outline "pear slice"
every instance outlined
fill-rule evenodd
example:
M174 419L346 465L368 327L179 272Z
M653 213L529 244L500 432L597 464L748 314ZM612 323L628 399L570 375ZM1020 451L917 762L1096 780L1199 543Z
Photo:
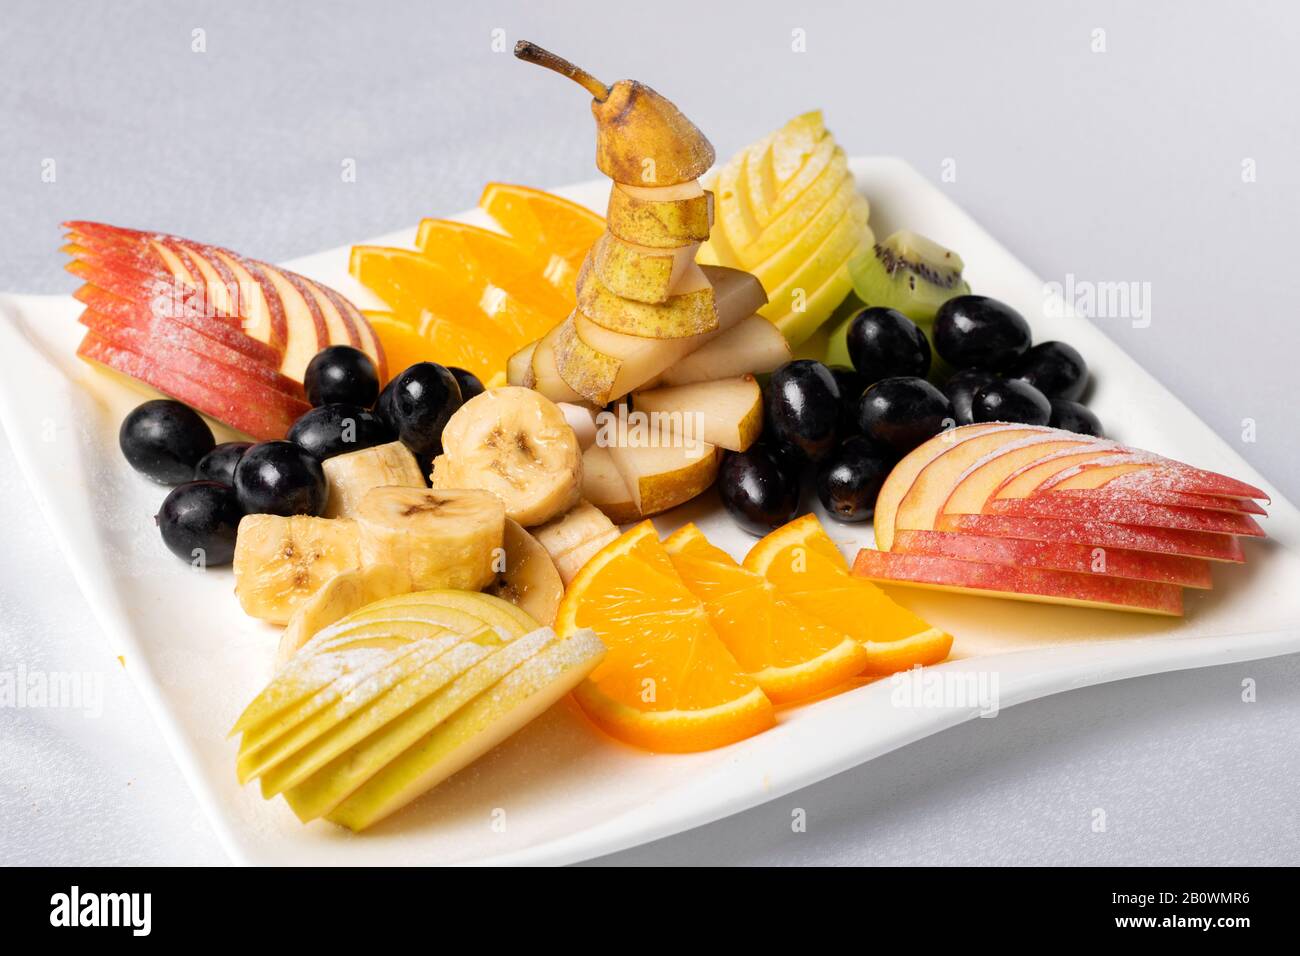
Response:
M632 397L635 410L653 414L678 416L684 427L689 424L689 433L706 442L733 451L745 451L760 436L763 420L762 392L752 374L736 377L634 393Z
M615 185L611 190L607 211L607 228L610 233L622 240L643 246L658 248L674 248L709 239L714 215L713 193L703 190L698 183L690 183L690 191L683 187L673 187L674 193L664 189L641 189L631 186Z
M552 348L556 367L563 386L580 397L597 405L605 405L611 400L623 364L621 360L592 348L576 331L577 315L572 315L557 327Z
M486 693L481 694L398 759L389 764L329 814L329 819L357 831L367 828L415 799L475 760L550 708L591 673L605 656L606 647L590 629L584 629L563 640L551 644L512 671Z
M428 646L402 660L408 663L399 679L374 698L342 719L335 719L308 743L261 772L262 797L269 799L300 783L341 754L402 713L448 684L456 677L487 656L501 643L493 629L485 628L480 632L447 642L443 639L421 642Z
M606 232L598 239L591 252L595 274L604 287L618 296L644 303L659 304L667 301L681 285L685 275L689 269L693 278L699 272L694 260L699 243L692 243L673 249L658 249L623 241Z
M599 325L610 330L643 337L661 339L689 337L717 330L719 322L714 290L702 271L697 270L689 275L693 281L676 291L662 303L656 304L623 298L601 282L593 265L593 255L589 254L580 270L577 282L577 310Z
M490 594L517 606L540 624L548 626L552 625L564 594L564 585L555 564L547 550L527 531L513 520L507 519L503 544L505 562L494 580L485 590Z
M669 428L666 435L651 435L648 428L643 436L630 427L623 442L607 446L610 456L632 496L633 503L639 515L648 517L687 501L706 490L716 478L721 455L716 447L693 436L681 434Z
M507 361L507 384L525 387L533 387L535 383L532 379L531 372L532 357L538 343L535 341L528 344L511 355Z
M289 805L304 823L328 814L352 793L468 703L523 663L557 640L551 628L544 628L504 644L476 663L439 691L423 699L383 726L380 732L370 735L284 794Z
M554 402L580 403L584 400L583 396L572 388L561 376L558 368L554 347L564 323L560 323L534 344L530 359L530 374L524 382L526 386L535 389Z
M641 516L624 480L607 448L594 444L583 455L583 470L582 496L607 516L610 521L616 524L626 524L639 520Z
M732 328L683 358L664 371L658 383L665 386L677 386L751 373L760 374L772 371L792 359L792 353L788 342L770 321L760 315L748 317Z

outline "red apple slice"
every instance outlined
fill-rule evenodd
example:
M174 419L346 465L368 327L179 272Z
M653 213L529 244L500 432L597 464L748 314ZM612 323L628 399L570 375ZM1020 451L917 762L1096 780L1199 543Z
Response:
M349 314L339 309L318 284L298 274L282 270L290 279L301 294L314 300L317 309L323 318L327 331L329 345L345 345L355 348L359 347L360 338Z
M329 333L323 315L313 295L304 295L284 271L265 263L256 263L273 286L283 305L286 321L287 337L280 370L293 379L301 381L308 363L323 348L329 344Z
M158 390L229 426L260 440L283 438L295 420L310 408L307 404L247 378L233 369L226 375L224 369L199 356L185 355L183 350L168 351L165 359L153 346L144 354L121 347L89 331L76 352L82 358L99 363ZM214 386L204 378L213 376L214 368L225 374L221 384ZM173 358L178 365L169 364Z
M1188 556L1226 562L1240 563L1245 560L1240 543L1235 536L1177 529L1148 528L1095 521L1075 521L1050 518L991 514L987 515L945 515L940 518L936 530L1069 543L1106 548L1118 548Z
M138 323L118 320L87 308L77 320L97 335L118 348L158 357L161 362L180 369L190 377L220 385L232 373L301 402L305 401L302 385L276 371L276 367L253 361L243 352L231 349L191 328L168 319L155 319ZM206 373L198 366L202 361L211 364L211 372Z
M204 252L214 260L221 263L232 275L240 290L242 326L249 335L265 343L277 352L277 367L282 360L282 354L288 338L287 321L283 304L270 280L258 264L242 259L231 252L213 247L204 247Z
M1003 423L990 423L964 426L942 432L914 449L898 462L887 477L878 495L874 515L876 546L883 550L889 550L892 541L898 508L918 475L928 464L951 449L986 432L1002 432L1020 427Z
M1266 516L1266 510L1252 499L1200 494L1154 489L1136 489L1129 491L1111 486L1114 482L1100 488L1072 488L1062 489L1055 487L1038 493L1037 498L1054 496L1100 500L1144 501L1155 504Z
M1024 499L1002 499L989 502L988 513L1033 517L1046 517L1070 520L1095 521L1155 528L1179 529L1211 533L1264 537L1265 532L1253 518L1246 514L1177 507L1130 500L1075 498L1046 494Z
M1007 444L1001 451L994 451L967 468L959 477L943 505L943 512L949 514L966 513L975 514L982 513L992 495L1008 477L1040 461L1094 446L1097 442L1084 439L1064 439L1052 434L1036 435Z
M1149 460L1149 467L1126 467L1122 464L1106 465L1083 465L1055 475L1044 481L1038 491L1052 490L1089 489L1104 487L1133 492L1143 489L1157 489L1209 495L1268 500L1268 495L1261 490L1231 477L1156 456L1146 456Z
M1090 574L960 560L954 558L861 549L854 563L853 574L880 583L1084 607L1141 612L1175 616L1182 615L1182 589L1175 585Z
M1035 443L1060 439L1063 433L1058 430L1034 426L1016 426L1011 428L991 431L976 435L952 446L921 468L898 506L893 530L934 530L950 494L970 469L982 466L987 461L1000 459L1006 451Z
M1202 589L1211 588L1210 564L1203 559L1116 548L1105 549L1088 545L1000 537L963 533L900 530L895 534L894 553L920 554L1019 567L1030 567L1150 581Z
M316 287L324 293L341 313L347 315L357 332L360 341L358 347L368 355L375 364L381 384L386 383L388 379L386 358L380 339L359 309L348 299L330 287L315 283Z
M251 360L274 370L279 368L279 355L275 350L223 321L204 314L201 310L182 308L166 311L166 317L245 355ZM72 294L88 308L126 324L145 325L156 317L151 306L120 297L96 285L84 284Z
M1007 477L993 495L997 498L1024 498L1036 492L1044 482L1056 475L1084 465L1117 461L1125 462L1124 468L1139 469L1151 467L1149 462L1134 460L1136 456L1129 450L1117 445L1109 444L1096 449L1076 452L1064 452L1027 465Z

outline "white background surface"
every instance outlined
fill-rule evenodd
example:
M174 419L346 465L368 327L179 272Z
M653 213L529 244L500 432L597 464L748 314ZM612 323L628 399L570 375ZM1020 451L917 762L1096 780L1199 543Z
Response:
M67 4L8 2L0 32L0 216L0 289L70 292L56 249L59 221L72 216L162 228L281 260L471 206L487 177L547 186L591 176L592 133L582 93L490 51L491 29L551 45L609 80L636 75L679 102L725 155L801 110L820 105L849 153L899 153L938 183L944 159L956 160L957 180L943 187L1044 278L1151 282L1151 327L1100 319L1102 326L1292 498L1300 497L1292 367L1300 338L1285 291L1300 205L1294 57L1300 14L1282 4L1001 5L996 13L957 4L655 4L681 13L634 24L605 5L481 3L457 15L434 4ZM750 813L613 858L619 863L1300 863L1300 815L1293 787L1300 758L1300 659L1294 657L1121 682L1032 703L961 726ZM122 671L100 638L5 448L0 453L0 667L103 673L105 714L95 721L62 711L0 711L0 863L220 863L221 853ZM807 811L808 833L791 833L792 809ZM789 51L794 28L806 29L808 53ZM1259 702L1241 702L1242 679L1256 680ZM206 30L207 53L191 53L192 29ZM356 159L357 183L340 182L341 162ZM1256 420L1258 441L1240 442L1242 419ZM41 183L41 162L53 157L58 181ZM1091 53L1096 28L1105 29L1106 53ZM1096 808L1106 812L1107 832L1091 831ZM1258 181L1242 182L1245 159L1254 159Z

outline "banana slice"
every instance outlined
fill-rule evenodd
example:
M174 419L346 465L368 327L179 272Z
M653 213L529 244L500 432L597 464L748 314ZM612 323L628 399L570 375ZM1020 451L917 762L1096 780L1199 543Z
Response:
M245 613L276 624L286 624L296 610L330 579L341 572L355 569L361 566L358 527L353 521L305 516L284 517L264 514L250 514L240 521L233 564L236 594Z
M408 571L385 564L341 572L328 580L319 590L299 606L290 619L279 643L275 665L278 670L316 633L372 602L411 591L411 584Z
M533 535L550 556L566 587L591 557L605 546L620 536L620 531L602 511L584 499L567 513L533 530Z
M578 501L582 460L577 436L556 404L531 389L510 386L488 390L462 405L450 418L442 434L443 454L435 458L432 482L435 488L478 488L494 493L504 502L507 516L525 527L540 524L572 507Z
M516 522L506 519L504 536L505 565L485 591L520 607L541 625L552 625L564 594L564 585L552 559L544 547L527 531Z
M353 517L362 499L373 488L391 486L425 488L426 483L416 458L400 441L372 447L326 459L322 465L329 483L329 497L325 512L326 517Z
M365 566L387 564L407 572L413 590L448 588L478 591L494 578L494 564L502 552L505 510L500 499L488 491L384 487L371 490L362 500L355 517L360 533L360 555Z

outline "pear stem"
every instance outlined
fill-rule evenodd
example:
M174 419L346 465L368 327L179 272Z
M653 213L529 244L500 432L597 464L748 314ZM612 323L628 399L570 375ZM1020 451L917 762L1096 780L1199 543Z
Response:
M598 101L604 101L610 93L609 88L595 77L570 62L531 42L521 40L515 44L514 55L521 60L552 70L573 80L585 88Z

